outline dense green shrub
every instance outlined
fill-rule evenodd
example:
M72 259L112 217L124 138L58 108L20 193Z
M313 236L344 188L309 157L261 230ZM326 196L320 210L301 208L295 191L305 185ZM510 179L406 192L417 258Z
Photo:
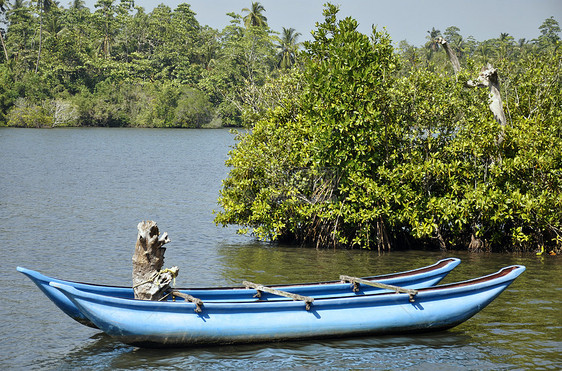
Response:
M231 171L224 183L219 202L223 209L217 213L216 223L240 225L242 232L251 232L263 239L283 239L320 246L375 247L426 245L443 248L468 248L476 250L527 250L542 246L559 249L562 244L562 198L560 178L562 163L561 51L552 49L545 55L530 54L520 64L498 63L508 123L505 128L496 122L488 106L488 90L468 88L466 82L479 74L475 63L455 77L445 69L399 71L400 60L394 52L388 35L374 30L370 39L356 31L357 23L352 19L336 20L337 8L327 5L324 21L313 34L314 40L308 44L303 72L304 89L287 105L288 98L280 98L277 108L267 111L248 134L242 134L228 161ZM291 82L279 80L279 91L289 91Z
M53 125L53 118L50 116L45 108L41 106L28 101L21 97L10 110L7 115L7 126L36 128L49 127Z
M213 117L213 109L208 99L204 93L198 90L192 89L184 89L182 92L175 108L175 113L174 124L179 127L186 128L199 128L209 123Z

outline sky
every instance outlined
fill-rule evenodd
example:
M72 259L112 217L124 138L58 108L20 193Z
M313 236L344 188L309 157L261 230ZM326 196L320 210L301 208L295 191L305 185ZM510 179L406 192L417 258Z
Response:
M479 41L496 38L502 33L509 33L516 41L522 38L529 40L536 38L540 35L539 27L545 19L554 16L562 28L562 0L363 0L331 0L330 2L340 6L339 19L350 16L359 21L359 31L369 35L373 24L379 29L385 27L395 44L404 39L412 45L421 46L426 42L427 31L434 27L443 32L450 26L460 27L460 34L465 38L472 36ZM284 28L293 28L302 35L298 41L310 40L316 23L323 20L322 12L323 6L328 0L259 0L265 9L264 13L271 29L279 32ZM199 23L220 30L229 24L230 18L225 14L233 12L243 15L242 9L251 7L252 0L176 0L161 1L136 0L135 5L144 7L147 13L159 4L163 3L174 9L181 3L188 3L197 15ZM85 0L86 6L94 12L96 0ZM61 0L60 3L66 7L69 0Z

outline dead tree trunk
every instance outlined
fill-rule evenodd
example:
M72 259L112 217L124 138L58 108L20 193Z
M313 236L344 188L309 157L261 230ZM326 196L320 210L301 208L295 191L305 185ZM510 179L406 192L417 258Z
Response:
M453 69L456 76L460 70L460 64L456 55L452 49L450 47L448 43L444 38L438 36L437 41L444 49L453 67Z
M149 300L158 300L163 297L166 291L170 288L170 284L177 274L179 268L175 267L168 269L162 270L164 259L164 254L166 249L162 246L170 241L166 232L160 236L158 228L155 222L151 221L145 221L138 224L137 228L138 232L134 255L133 256L133 286L136 299Z
M487 66L483 67L475 83L471 80L467 82L467 85L471 87L488 87L490 92L490 103L489 107L493 114L495 119L502 126L502 131L499 142L503 141L503 131L507 121L505 115L503 108L503 104L500 92L499 80L497 72L497 69L488 63ZM450 60L455 74L457 74L460 70L460 64L456 55L444 38L440 37L436 40L444 49Z
M6 64L9 60L7 50L5 45L3 35L2 37L2 32L0 29L0 39L4 53L6 61Z
M504 139L504 134L505 126L507 123L506 117L503 108L503 104L500 92L499 80L497 70L491 64L487 64L487 66L483 67L476 82L468 81L467 85L471 87L488 87L490 94L490 102L489 107L493 114L495 119L501 126L501 132L498 139L498 145L502 143Z
M503 107L502 99L500 94L499 77L498 79L497 69L490 64L487 64L487 66L483 67L476 82L468 81L468 85L471 87L488 87L490 92L490 103L489 107L498 123L503 127L506 125L506 119Z
M470 87L487 87L489 90L490 102L489 107L493 114L496 121L500 124L501 130L497 142L498 148L504 140L505 134L505 127L507 123L506 117L503 108L503 102L501 98L499 80L497 70L489 63L481 69L478 79L475 82L471 80L467 81L466 85ZM440 37L436 40L445 50L453 67L456 76L461 69L458 58L445 39ZM477 238L472 233L468 251L482 251L484 244L481 239ZM442 250L446 250L446 244L438 227L437 232L437 238ZM501 163L501 154L498 159Z
M507 122L503 108L503 104L500 92L499 80L497 70L489 63L481 69L478 79L474 82L471 80L466 83L470 87L488 87L490 94L490 102L489 107L493 114L495 119L501 126L501 132L498 139L498 145L502 143L504 139L504 129ZM445 49L456 75L460 70L460 64L456 55L445 39L440 37L436 41Z

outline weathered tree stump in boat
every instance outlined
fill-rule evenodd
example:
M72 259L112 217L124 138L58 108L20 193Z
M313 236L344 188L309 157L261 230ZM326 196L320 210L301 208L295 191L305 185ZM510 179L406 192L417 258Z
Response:
M167 232L160 235L159 230L155 222L151 221L143 221L137 225L138 232L134 255L132 259L133 263L133 286L136 299L149 300L159 300L165 293L170 288L170 284L177 275L179 269L175 267L163 270L165 247L163 247L166 243L170 242Z

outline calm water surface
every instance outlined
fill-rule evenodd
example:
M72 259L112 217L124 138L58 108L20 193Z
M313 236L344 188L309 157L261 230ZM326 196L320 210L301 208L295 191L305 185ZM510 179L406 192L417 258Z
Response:
M0 233L4 261L0 276L3 297L0 303L0 369L100 370L113 369L400 369L405 368L438 370L463 369L562 369L562 330L560 305L562 301L562 264L559 257L549 257L409 251L379 255L375 252L319 250L256 243L250 238L236 235L234 228L217 228L212 221L221 179L227 174L224 162L234 137L226 130L77 129L42 130L0 129ZM491 273L506 265L524 264L528 270L493 303L467 322L449 331L411 336L389 336L168 350L147 350L124 345L95 330L80 325L67 317L44 297L34 285L14 269L19 265L61 278L110 284L130 284L137 222L151 218L172 237L166 255L166 266L178 265L180 269L177 286L206 286L239 284L244 280L270 284L336 279L340 274L361 275L399 271L429 264L448 256L460 257L464 262L444 280L449 282Z

